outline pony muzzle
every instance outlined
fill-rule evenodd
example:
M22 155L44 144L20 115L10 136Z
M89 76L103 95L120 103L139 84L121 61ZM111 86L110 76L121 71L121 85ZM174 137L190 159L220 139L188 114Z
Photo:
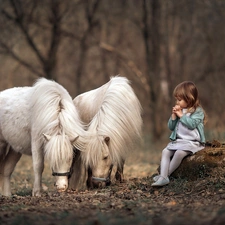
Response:
M110 182L110 178L109 177L105 178L101 178L95 177L92 176L92 181L101 182L109 183Z
M110 177L105 178L93 177L92 175L91 180L92 180L92 184L94 187L109 186L111 183Z
M108 177L104 178L96 177L92 176L91 178L92 182L94 185L94 186L98 186L96 187L101 186L99 185L103 183L107 186L109 186L111 183L111 179L110 179L113 166L114 165L111 165L109 171Z
M67 190L68 186L68 180L71 175L72 172L71 171L62 173L60 173L52 171L52 176L58 177L55 179L57 179L55 183L56 189L57 187L57 192L65 192Z

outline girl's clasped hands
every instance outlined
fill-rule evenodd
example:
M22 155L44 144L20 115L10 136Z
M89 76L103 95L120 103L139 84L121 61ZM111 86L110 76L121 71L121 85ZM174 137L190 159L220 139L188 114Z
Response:
M182 109L179 105L175 105L172 109L172 116L175 117L171 119L173 119L177 117L175 116L181 117L183 115L182 110Z

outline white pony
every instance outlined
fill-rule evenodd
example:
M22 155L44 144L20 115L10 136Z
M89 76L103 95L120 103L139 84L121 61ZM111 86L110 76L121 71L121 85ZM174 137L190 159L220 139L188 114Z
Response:
M65 191L68 186L68 178L74 154L73 149L73 145L79 146L79 136L84 134L85 130L80 120L72 99L66 90L56 82L42 78L37 81L35 85L31 87L21 87L8 89L0 93L0 187L3 195L7 196L11 196L10 177L16 165L22 154L32 155L34 175L34 180L32 196L41 196L41 186L42 174L44 167L44 158L48 159L53 172L53 176L56 176L56 187L58 191Z
M141 116L142 108L139 101L132 88L129 81L124 77L115 76L111 78L109 82L94 90L89 91L78 96L73 100L82 121L87 125L87 129L91 135L85 142L85 151L80 152L80 158L76 158L76 163L73 164L74 169L70 180L69 181L69 187L73 189L77 187L78 168L79 160L81 160L88 174L87 183L88 187L96 187L108 185L111 183L111 173L113 165L115 165L117 169L115 176L117 180L123 181L123 169L125 160L136 142L141 136L142 120Z

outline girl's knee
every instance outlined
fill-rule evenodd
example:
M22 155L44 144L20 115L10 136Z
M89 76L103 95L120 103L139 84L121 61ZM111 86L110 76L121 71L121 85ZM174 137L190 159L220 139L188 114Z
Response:
M162 155L168 154L169 149L168 151L166 148L164 150L163 148Z
M163 148L162 154L162 158L163 156L167 157L171 157L174 153L174 151L168 150L166 147L164 150Z
M175 157L182 158L187 157L185 156L190 155L190 152L189 151L177 150L174 155Z

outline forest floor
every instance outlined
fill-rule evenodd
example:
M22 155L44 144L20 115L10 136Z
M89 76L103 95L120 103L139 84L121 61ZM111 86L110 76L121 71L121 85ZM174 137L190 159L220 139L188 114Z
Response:
M43 186L44 192L42 197L31 197L33 177L31 158L27 156L23 156L17 166L12 176L12 197L8 197L0 196L0 224L9 225L34 225L38 224L47 225L61 224L68 225L73 224L96 225L112 225L116 224L127 225L139 224L144 225L187 225L191 224L200 225L225 225L225 168L222 167L216 168L218 175L210 175L204 176L189 180L188 178L171 178L170 184L161 188L151 187L153 174L157 173L157 169L159 165L162 147L136 152L129 157L125 166L125 181L122 183L113 182L111 186L102 189L84 190L63 193L59 194L55 192L50 171L46 169L43 175Z

